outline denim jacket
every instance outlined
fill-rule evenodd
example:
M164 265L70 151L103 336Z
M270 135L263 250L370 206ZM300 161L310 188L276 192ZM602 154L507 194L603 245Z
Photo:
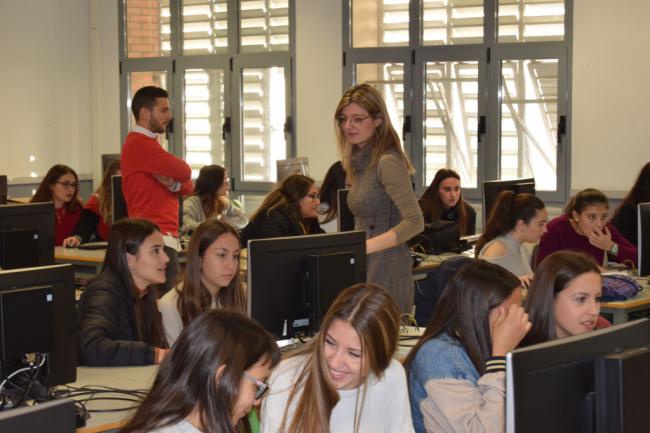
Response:
M462 433L505 432L505 372L487 373L481 377L470 359L463 345L447 333L443 332L427 342L420 348L411 365L408 372L410 400L413 422L416 433L434 432L439 433Z

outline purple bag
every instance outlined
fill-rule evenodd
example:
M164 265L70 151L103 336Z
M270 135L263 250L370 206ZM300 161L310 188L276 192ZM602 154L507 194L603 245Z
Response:
M624 301L634 296L642 290L642 287L632 278L626 275L602 275L602 296L601 298L603 302Z

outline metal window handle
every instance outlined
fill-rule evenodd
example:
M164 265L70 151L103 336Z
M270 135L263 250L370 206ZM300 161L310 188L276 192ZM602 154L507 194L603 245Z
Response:
M478 141L481 142L481 137L485 135L486 133L487 128L486 121L486 116L482 115L484 116L479 116L477 128L477 137Z
M405 143L406 139L406 134L411 133L411 117L412 116L408 115L404 117L402 132L402 139Z
M231 119L230 117L226 117L222 126L222 139L225 140L226 140L226 134L229 134L231 131Z
M557 142L559 146L566 135L566 131L567 127L566 122L566 116L562 114L559 118L557 130Z

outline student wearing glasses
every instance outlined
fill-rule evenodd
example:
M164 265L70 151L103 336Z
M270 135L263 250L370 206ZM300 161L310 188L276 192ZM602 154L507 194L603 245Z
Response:
M269 193L257 210L252 216L250 222L243 230L241 234L241 246L246 249L248 240L267 238L293 236L322 233L324 232L318 222L319 192L312 178L298 174L286 177L279 186Z
M347 90L339 102L334 115L338 143L344 170L351 184L351 189L348 195L348 205L354 217L356 229L366 231L367 269L367 281L387 288L395 298L402 312L410 311L413 304L414 289L411 269L412 261L405 242L424 229L423 216L411 184L410 176L414 171L400 144L399 138L391 123L386 106L380 93L369 84L360 84Z
M265 381L274 366L278 363L280 355L277 345L269 334L256 323L238 312L224 310L210 310L202 315L185 328L176 344L161 365L151 390L130 420L120 431L124 433L198 433L202 432L219 433L250 432L251 428L247 415L254 406L258 406L269 388Z
M55 209L55 245L59 246L63 244L64 240L70 235L81 218L82 208L82 204L78 197L78 178L76 172L71 168L65 165L57 164L50 168L41 182L36 192L29 203L53 202Z
M319 332L303 348L293 352L278 367L269 380L271 389L262 406L262 433L413 433L405 372L401 364L393 358L399 333L399 310L394 300L386 290L372 284L362 283L350 287L342 291L327 311Z

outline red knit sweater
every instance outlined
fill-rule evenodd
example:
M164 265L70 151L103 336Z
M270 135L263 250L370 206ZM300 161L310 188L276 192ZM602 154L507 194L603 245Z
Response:
M130 132L127 137L123 146L121 156L121 169L123 180L122 188L127 207L129 217L146 219L157 224L163 234L170 234L177 237L179 226L179 210L178 195L187 195L192 191L191 170L187 163L164 150L156 140L137 132ZM182 183L181 188L177 193L172 192L155 178L154 174L168 176Z

